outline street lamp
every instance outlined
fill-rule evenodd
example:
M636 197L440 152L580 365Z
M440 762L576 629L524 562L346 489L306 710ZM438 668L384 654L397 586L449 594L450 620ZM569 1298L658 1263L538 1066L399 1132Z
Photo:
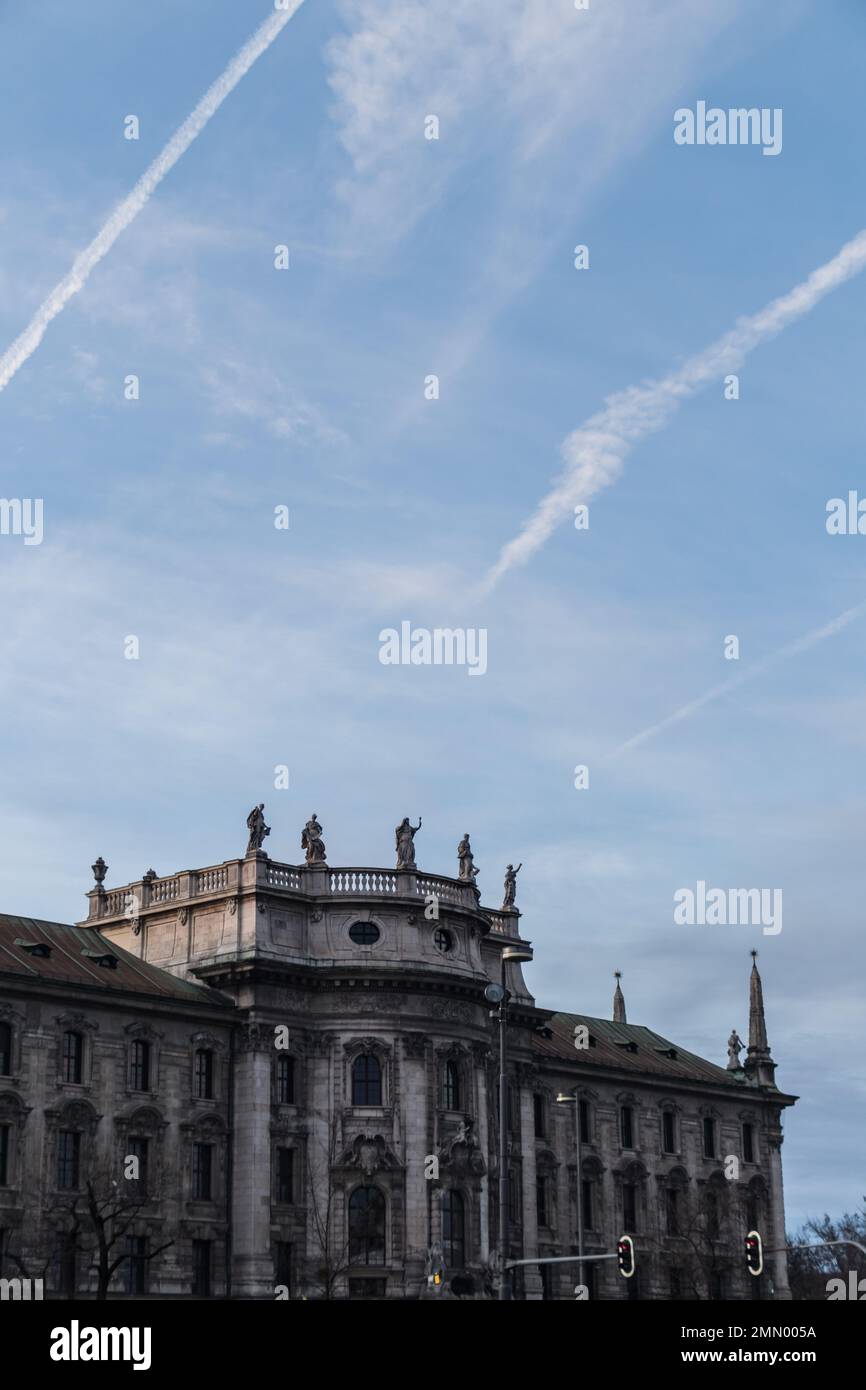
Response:
M583 1213L582 1157L581 1138L580 1107L578 1087L571 1093L559 1093L556 1098L557 1103L564 1104L573 1104L575 1108L576 1152L576 1203L578 1246L578 1283L582 1285L584 1280L583 1249L584 1244Z
M527 962L533 959L533 952L528 947L507 947L501 954L501 983L488 985L484 993L489 1002L498 1004L497 1017L499 1028L500 1069L499 1074L499 1190L498 1237L500 1256L500 1272L499 1301L507 1301L508 1289L505 1270L508 1214L508 1168L507 1135L508 1131L507 1061L506 1037L507 1021L507 1008L510 995L506 985L506 964Z

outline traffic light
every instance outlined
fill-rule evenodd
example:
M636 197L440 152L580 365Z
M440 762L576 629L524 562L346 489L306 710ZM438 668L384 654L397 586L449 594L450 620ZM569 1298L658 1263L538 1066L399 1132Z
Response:
M761 1275L763 1268L763 1252L761 1235L754 1230L748 1233L745 1238L745 1250L747 1267L751 1275L756 1276Z
M623 1235L618 1239L617 1249L618 1268L623 1277L629 1278L635 1274L635 1255L633 1239L628 1235Z

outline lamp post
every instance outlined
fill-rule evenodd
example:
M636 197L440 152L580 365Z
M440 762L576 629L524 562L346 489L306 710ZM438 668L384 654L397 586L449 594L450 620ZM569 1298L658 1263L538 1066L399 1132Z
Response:
M508 1103L507 1060L507 1008L510 995L506 985L506 967L508 963L528 962L533 958L531 950L525 947L509 947L502 951L500 985L492 984L485 989L485 996L489 1002L498 1004L497 1017L499 1029L499 1192L498 1237L500 1257L500 1268L499 1301L507 1301L509 1294L505 1265L507 1255L506 1248L508 1227Z
M578 1281L582 1286L584 1279L584 1266L583 1262L584 1246L583 1209L582 1156L579 1093L577 1086L572 1093L559 1093L556 1098L557 1103L575 1105L576 1157L576 1203L578 1246Z

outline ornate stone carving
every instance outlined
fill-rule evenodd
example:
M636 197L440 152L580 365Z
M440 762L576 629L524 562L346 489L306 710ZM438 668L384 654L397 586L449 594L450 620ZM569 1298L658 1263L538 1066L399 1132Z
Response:
M380 1170L392 1170L401 1167L399 1160L388 1146L382 1134L371 1136L364 1134L356 1137L339 1158L337 1166L344 1168L358 1168L366 1177L371 1177Z
M263 1023L254 1021L243 1024L240 1030L239 1043L239 1050L244 1053L267 1052L274 1048L274 1029Z
M469 1024L473 1016L473 1007L466 1003L452 1000L435 1000L431 1007L432 1014L437 1017Z
M411 1059L418 1060L424 1060L430 1041L429 1037L421 1033L408 1033L403 1036L403 1043L406 1056Z
M481 1175L486 1171L484 1160L474 1130L474 1121L467 1115L460 1123L454 1133L440 1145L438 1153L440 1163L450 1168L457 1173Z
M228 911L230 916L235 916L237 911L237 898L230 898L228 904Z
M180 926L183 927L187 924L189 915L188 907L181 907L178 911L178 915L177 919Z

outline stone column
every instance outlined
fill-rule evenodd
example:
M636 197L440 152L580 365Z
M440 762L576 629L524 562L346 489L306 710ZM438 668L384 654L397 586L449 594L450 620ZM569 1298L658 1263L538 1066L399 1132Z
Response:
M774 1237L773 1246L778 1248L772 1257L774 1273L775 1296L777 1300L787 1301L792 1299L792 1295L788 1280L787 1263L787 1255L785 1247L785 1227L781 1148L783 1140L781 1133L769 1136L770 1166L770 1198L772 1210L772 1221Z
M428 1205L435 1181L425 1177L425 1158L432 1153L431 1138L428 1065L430 1040L425 1034L410 1033L403 1036L402 1096L405 1175L405 1275L407 1293L411 1296L415 1288L421 1289L426 1275L428 1239Z
M273 1297L274 1275L270 1241L271 1187L271 1072L273 1052L273 1031L265 1024L250 1022L242 1028L235 1060L233 1174L232 1206L233 1224L233 1292L236 1297Z
M538 1241L534 1113L532 1089L533 1070L523 1065L519 1068L520 1084L520 1127L522 1159L523 1245L523 1258L531 1258L538 1255ZM523 1266L523 1276L527 1299L542 1299L542 1284L538 1265Z
M485 1172L481 1182L479 1202L480 1237L480 1258L482 1265L488 1265L490 1260L490 1205L489 1198L491 1177L489 1163L489 1152L490 1148L487 1085L487 1063L489 1048L482 1044L476 1044L473 1048L475 1064L475 1081L477 1101L477 1136L480 1152L484 1160Z

